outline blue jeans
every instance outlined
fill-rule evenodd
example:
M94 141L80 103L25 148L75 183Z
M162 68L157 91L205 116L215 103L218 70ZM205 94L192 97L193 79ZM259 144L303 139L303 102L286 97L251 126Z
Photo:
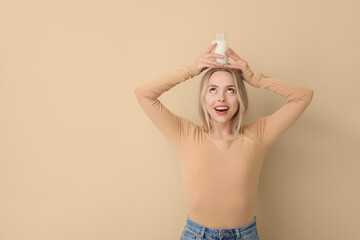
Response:
M250 223L245 225L230 229L217 229L206 227L195 222L190 219L187 214L187 221L181 236L179 240L259 240L256 223L256 216L254 216L254 220Z

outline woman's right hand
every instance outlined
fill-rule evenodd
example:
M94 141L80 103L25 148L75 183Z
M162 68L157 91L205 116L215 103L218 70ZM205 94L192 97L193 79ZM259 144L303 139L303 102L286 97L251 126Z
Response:
M196 61L197 68L201 71L202 71L208 68L212 68L223 67L223 64L217 62L212 58L224 58L224 56L220 54L212 53L211 52L215 47L217 43L215 41L206 51L206 52L201 55Z

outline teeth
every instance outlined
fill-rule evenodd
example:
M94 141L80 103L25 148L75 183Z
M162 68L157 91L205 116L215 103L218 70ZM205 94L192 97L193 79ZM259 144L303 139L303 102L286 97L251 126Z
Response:
M214 109L218 110L227 110L229 108L225 107L219 107Z

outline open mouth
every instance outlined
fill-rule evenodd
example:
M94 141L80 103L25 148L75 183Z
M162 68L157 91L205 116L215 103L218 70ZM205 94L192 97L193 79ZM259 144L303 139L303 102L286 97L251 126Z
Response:
M227 113L229 109L230 108L223 107L219 107L221 108L214 108L214 109L218 115L223 115Z

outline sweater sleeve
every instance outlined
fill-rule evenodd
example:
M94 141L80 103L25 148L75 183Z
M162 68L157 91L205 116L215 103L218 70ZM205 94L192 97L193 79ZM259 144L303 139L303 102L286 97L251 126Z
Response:
M312 89L285 82L265 75L258 72L253 72L249 67L242 75L247 83L254 87L259 88L266 89L287 99L287 103L270 115L258 119L248 125L244 126L243 130L250 130L265 147L270 147L280 135L293 125L309 105L312 100L313 94L314 93Z
M136 88L134 92L138 101L145 112L150 119L171 143L175 145L178 145L182 139L188 134L195 125L194 123L184 118L178 116L173 113L158 100L158 97L178 84L196 76L202 72L197 67L195 62L187 67L182 69L178 69L174 72L162 76Z

